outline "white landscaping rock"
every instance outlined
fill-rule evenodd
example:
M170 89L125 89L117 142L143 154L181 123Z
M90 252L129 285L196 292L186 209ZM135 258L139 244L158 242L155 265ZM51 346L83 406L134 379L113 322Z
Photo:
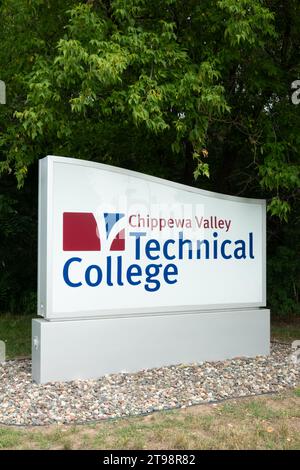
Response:
M65 383L34 384L31 380L31 360L16 360L0 364L0 423L14 425L43 425L55 423L80 423L124 416L136 415L175 408L185 408L192 405L218 401L229 398L279 392L285 389L294 387L300 382L299 378L300 366L290 360L290 346L281 344L273 343L271 355L267 357L247 358L240 358L218 362L174 366L145 370L137 373L108 375L97 380L74 381Z

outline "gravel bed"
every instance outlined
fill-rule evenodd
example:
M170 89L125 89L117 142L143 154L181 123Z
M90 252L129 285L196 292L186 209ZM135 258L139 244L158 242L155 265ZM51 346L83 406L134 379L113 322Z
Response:
M235 397L244 397L258 394L279 392L299 384L300 366L292 363L289 358L291 351L288 345L273 343L271 355L267 357L245 358L236 358L232 360L173 366L144 370L137 373L125 373L109 375L96 380L75 381L64 383L55 382L41 385L31 383L31 360L8 361L0 366L0 423L10 425L45 425L55 423L77 423L149 413L154 411L188 407L192 405L217 401Z

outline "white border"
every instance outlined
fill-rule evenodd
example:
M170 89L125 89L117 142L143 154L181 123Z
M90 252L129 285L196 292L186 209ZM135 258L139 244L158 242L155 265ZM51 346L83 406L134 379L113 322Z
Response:
M50 320L63 320L70 319L126 317L136 316L168 314L192 313L196 311L217 311L227 309L234 309L260 307L266 307L266 201L262 199L245 198L212 192L200 189L141 173L95 162L50 155L39 160L39 211L38 234L38 315ZM261 205L263 210L262 225L262 277L263 281L261 302L222 304L183 305L176 307L162 307L122 309L121 313L119 309L93 311L63 312L56 312L53 318L52 313L52 287L51 278L53 257L52 256L52 235L53 183L53 165L59 163L82 166L99 169L165 185L178 189L199 194L204 196L234 201Z

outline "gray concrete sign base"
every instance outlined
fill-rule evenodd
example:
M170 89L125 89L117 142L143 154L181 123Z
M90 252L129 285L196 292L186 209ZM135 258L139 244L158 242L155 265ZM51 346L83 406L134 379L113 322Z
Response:
M223 360L241 356L252 357L259 355L268 355L270 351L270 311L266 309L250 309L239 309L193 312L139 316L52 321L37 319L32 320L32 377L34 382L43 383L54 381L68 381L80 379L95 379L107 374L125 372L134 372L142 369L166 366L176 364Z

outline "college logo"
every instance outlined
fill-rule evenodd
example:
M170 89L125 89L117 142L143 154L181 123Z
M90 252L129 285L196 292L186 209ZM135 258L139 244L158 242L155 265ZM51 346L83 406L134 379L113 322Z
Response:
M98 216L87 212L63 212L63 251L99 251L105 248L111 251L125 251L125 244L124 213L105 213Z

